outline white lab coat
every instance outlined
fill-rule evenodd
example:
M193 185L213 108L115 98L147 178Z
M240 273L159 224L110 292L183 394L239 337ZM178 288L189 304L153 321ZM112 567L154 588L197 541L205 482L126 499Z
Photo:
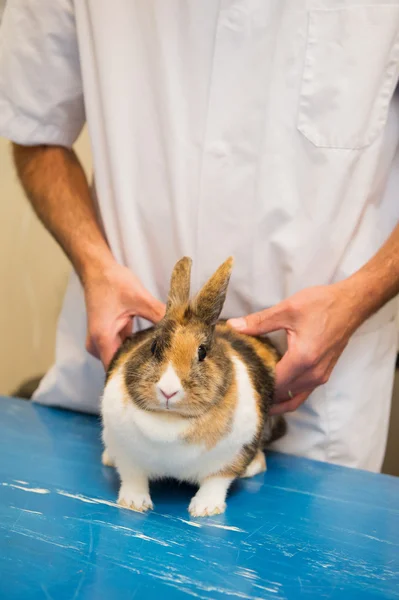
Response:
M0 134L22 144L61 144L71 147L87 119L92 144L97 206L108 242L117 260L131 268L153 295L165 300L172 265L184 254L193 257L193 288L197 288L228 255L237 259L223 316L237 316L271 306L304 287L341 280L357 270L376 252L397 222L399 201L392 167L398 142L398 111L391 101L399 76L399 0L223 0L219 2L191 0L14 0L5 7L0 55ZM378 471L385 450L396 346L395 305L393 301L356 332L326 385L319 388L302 408L289 416L289 434L276 445L283 451ZM55 364L44 379L34 399L38 402L97 412L103 380L102 366L84 350L86 319L82 291L75 275L71 277L59 323ZM391 189L386 185L391 172Z

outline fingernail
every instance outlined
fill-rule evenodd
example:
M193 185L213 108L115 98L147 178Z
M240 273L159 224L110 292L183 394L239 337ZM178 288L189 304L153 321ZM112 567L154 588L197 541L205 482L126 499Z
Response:
M238 318L236 319L232 319L228 321L229 325L235 329L239 331L241 331L245 329L246 327L246 322L244 318Z

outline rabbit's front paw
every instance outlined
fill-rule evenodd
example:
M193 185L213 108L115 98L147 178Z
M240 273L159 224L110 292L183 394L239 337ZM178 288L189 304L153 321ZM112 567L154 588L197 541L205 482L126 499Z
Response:
M227 491L234 478L226 476L210 476L203 481L197 493L192 499L188 509L190 514L194 517L202 517L215 515L224 513L226 506L225 502Z
M102 464L106 466L113 467L115 466L113 461L110 456L106 448L103 452L102 455Z
M150 497L149 493L145 493L136 491L128 486L122 486L119 495L118 500L118 504L123 507L139 512L145 512L153 508L153 504Z
M218 499L207 498L202 495L200 496L193 496L188 509L191 516L196 517L200 517L211 516L224 513L226 508L226 504L224 500L218 501Z

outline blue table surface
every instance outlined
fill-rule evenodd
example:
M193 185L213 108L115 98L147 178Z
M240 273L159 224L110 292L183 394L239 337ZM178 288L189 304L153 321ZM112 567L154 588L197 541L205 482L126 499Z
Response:
M399 479L325 464L281 454L268 454L268 473L237 483L230 495L226 514L216 517L192 520L186 509L194 488L163 481L151 487L155 510L145 515L117 507L118 478L114 470L101 465L100 424L98 418L40 406L18 399L0 398L0 599L138 599L165 598L242 599L323 598L336 599L399 598Z

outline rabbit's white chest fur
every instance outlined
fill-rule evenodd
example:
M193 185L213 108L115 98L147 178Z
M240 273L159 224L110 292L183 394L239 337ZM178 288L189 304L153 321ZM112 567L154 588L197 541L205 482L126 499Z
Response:
M121 368L111 377L105 388L102 401L103 439L110 456L119 470L137 469L151 479L170 476L182 480L200 482L209 475L214 474L232 463L244 445L250 443L256 434L258 423L258 416L255 397L247 369L242 361L233 357L238 395L232 426L228 435L218 441L210 450L203 444L192 444L184 441L184 435L193 425L192 420L180 418L172 413L153 413L141 410L127 398Z

